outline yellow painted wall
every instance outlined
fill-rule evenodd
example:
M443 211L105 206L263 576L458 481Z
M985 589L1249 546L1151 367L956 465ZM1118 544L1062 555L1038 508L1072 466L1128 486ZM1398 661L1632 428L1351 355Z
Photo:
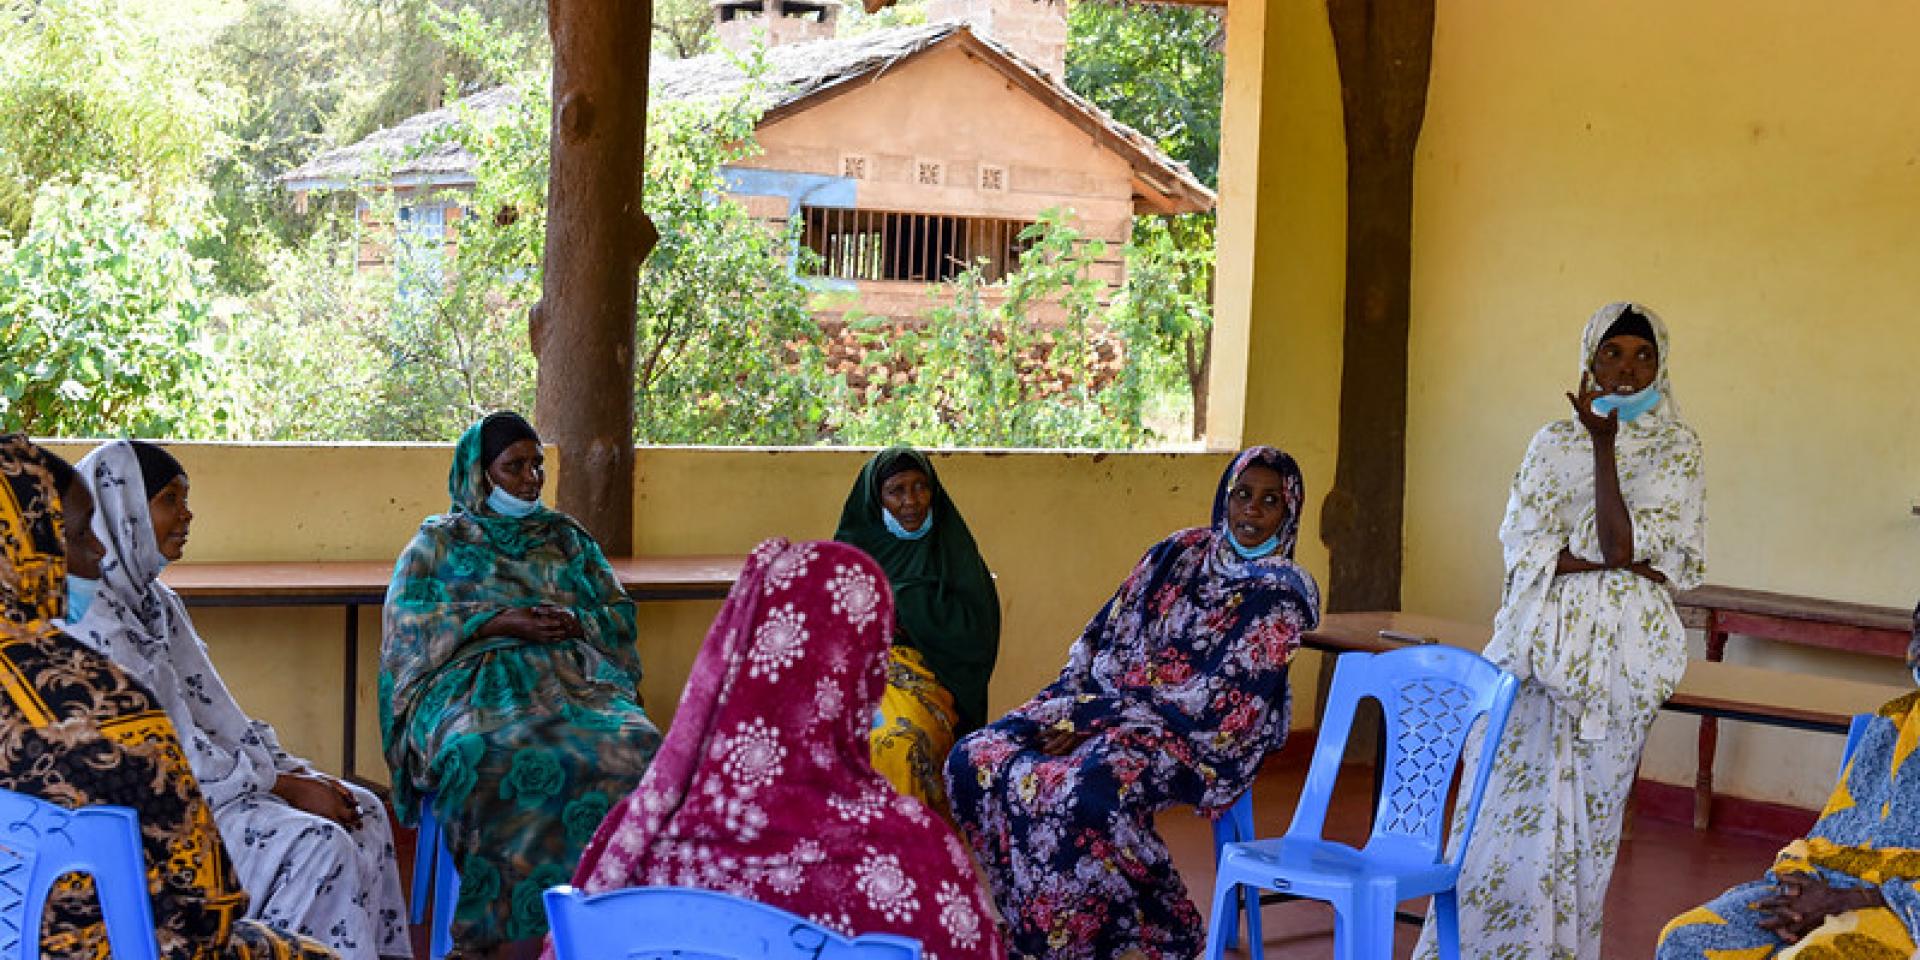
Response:
M1308 497L1297 556L1315 575L1324 579L1328 556L1320 537L1320 504L1333 483L1338 441L1339 387L1344 294L1345 162L1339 87L1330 27L1319 2L1286 1L1232 7L1228 22L1218 245L1218 273L1209 444L1222 450L1259 442L1281 447L1297 457L1305 477ZM1314 669L1315 660L1303 660L1295 676Z
M1920 71L1914 70L1910 40L1920 34L1920 6L1859 1L1813 6L1791 0L1573 0L1551 4L1488 0L1440 5L1429 108L1417 165L1405 606L1488 621L1497 604L1502 567L1495 537L1508 485L1529 436L1543 421L1565 415L1583 320L1608 299L1642 299L1670 322L1675 390L1707 450L1710 580L1718 583L1908 607L1920 592L1920 521L1909 513L1920 492L1920 392L1911 385L1920 336ZM1816 805L1830 782L1838 738L1775 733L1737 724L1724 727L1719 785L1730 793ZM1893 662L1811 654L1735 639L1730 658L1785 669L1903 682L1904 670ZM1691 779L1694 721L1662 718L1644 771L1674 782ZM1780 763L1781 756L1819 756L1818 762Z
M998 577L1004 615L1003 650L991 693L994 711L1011 707L1054 678L1072 639L1148 547L1175 528L1204 524L1218 474L1229 458L1221 454L1098 454L958 452L938 455L937 463ZM396 556L424 515L444 510L449 446L353 445L333 446L170 444L192 476L195 518L189 560L385 559ZM868 454L862 451L642 448L636 484L637 549L644 553L743 553L766 536L829 538L854 477ZM336 609L195 610L195 620L227 682L245 708L277 725L287 746L330 770L341 770L342 614ZM647 674L642 687L651 712L668 721L718 603L684 601L641 605L640 645ZM378 668L379 611L366 609L361 616L358 773L383 780L373 688ZM84 455L90 444L52 444L72 460Z

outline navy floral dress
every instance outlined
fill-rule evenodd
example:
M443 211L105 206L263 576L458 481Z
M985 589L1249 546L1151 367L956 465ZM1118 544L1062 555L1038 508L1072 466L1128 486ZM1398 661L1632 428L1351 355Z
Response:
M1205 927L1151 822L1156 811L1184 803L1214 814L1247 791L1265 755L1283 744L1290 720L1286 669L1302 632L1318 625L1318 591L1312 577L1290 560L1304 494L1300 472L1289 455L1258 446L1240 454L1223 475L1215 500L1212 527L1180 531L1153 547L1076 641L1059 679L1003 718L960 741L948 758L946 774L956 820L983 865L1008 930L1012 958L1106 959L1137 949L1150 958L1186 960L1199 954ZM1275 551L1254 561L1240 558L1227 541L1225 503L1241 472L1254 465L1271 467L1282 475L1287 512ZM1091 735L1067 756L1053 757L1038 748L1050 730Z

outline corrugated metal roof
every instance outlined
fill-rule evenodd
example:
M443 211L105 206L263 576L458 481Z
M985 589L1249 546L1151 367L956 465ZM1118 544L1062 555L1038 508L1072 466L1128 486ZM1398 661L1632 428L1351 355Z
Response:
M788 113L805 108L804 100L836 92L859 80L877 80L893 65L950 41L967 42L989 53L1001 69L1015 73L1028 89L1103 133L1157 191L1183 201L1178 205L1198 209L1210 208L1215 196L1183 166L1162 152L1151 140L1114 118L1014 52L958 23L890 28L856 36L781 45L765 50L761 81L767 113ZM510 108L518 95L511 87L499 87L470 96L447 107L417 115L348 146L328 151L276 179L289 189L337 188L357 183L421 182L447 184L472 183L472 157L457 144L432 135L456 122L464 110L484 119ZM649 66L652 97L668 101L697 101L738 96L751 76L741 55L722 52L681 60L654 58Z

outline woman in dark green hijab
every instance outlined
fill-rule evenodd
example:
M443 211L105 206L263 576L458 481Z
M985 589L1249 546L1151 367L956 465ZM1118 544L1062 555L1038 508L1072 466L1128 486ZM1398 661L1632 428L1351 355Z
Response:
M834 539L862 548L883 566L896 599L897 627L888 668L888 681L872 734L875 767L904 794L918 797L944 816L948 812L941 767L956 738L985 723L987 690L998 651L1000 623L999 602L990 573L966 524L924 453L903 446L881 451L867 462L848 497Z

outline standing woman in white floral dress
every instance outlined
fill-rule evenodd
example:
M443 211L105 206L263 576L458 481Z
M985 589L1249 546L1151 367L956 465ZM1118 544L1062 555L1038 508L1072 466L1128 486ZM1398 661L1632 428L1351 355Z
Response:
M1544 960L1594 960L1600 956L1603 906L1618 847L1623 813L1649 726L1686 667L1685 635L1671 594L1700 584L1705 568L1702 450L1697 434L1680 419L1669 381L1669 342L1665 326L1651 310L1620 301L1593 314L1582 337L1580 392L1566 394L1575 416L1548 424L1534 436L1513 485L1500 533L1506 569L1503 600L1486 656L1522 680L1458 885L1461 958L1529 957ZM1414 956L1437 957L1434 922L1430 918Z

